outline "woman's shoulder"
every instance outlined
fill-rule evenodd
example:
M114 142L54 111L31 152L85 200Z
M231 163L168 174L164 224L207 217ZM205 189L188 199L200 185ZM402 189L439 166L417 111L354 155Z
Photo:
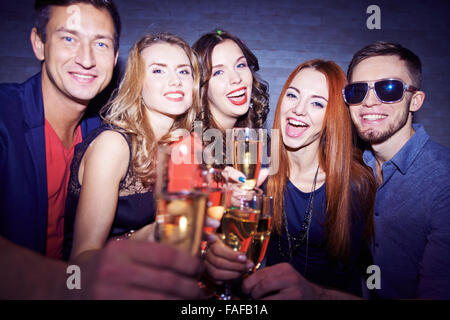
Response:
M117 127L110 124L103 123L100 126L89 132L89 134L85 136L80 144L80 147L88 148L94 140L98 140L96 139L105 132L115 132L119 134L123 135L124 139L128 140L126 133L122 133L121 129Z
M89 144L90 152L101 152L105 157L109 157L113 155L122 154L122 153L128 155L130 149L128 140L125 134L117 130L111 128L100 131L95 137Z
M71 165L70 184L73 190L79 189L84 181L84 176L88 171L90 175L97 176L105 172L109 172L113 175L123 176L126 172L131 155L129 147L125 137L117 131L103 125L90 133L80 144L76 146L74 157ZM79 177L80 171L81 170L81 177Z
M90 132L87 136L83 138L82 142L75 147L74 161L73 161L72 165L79 166L85 155L94 153L98 150L107 156L111 151L124 152L131 149L127 136L116 127L114 127L108 124L102 124L101 126Z

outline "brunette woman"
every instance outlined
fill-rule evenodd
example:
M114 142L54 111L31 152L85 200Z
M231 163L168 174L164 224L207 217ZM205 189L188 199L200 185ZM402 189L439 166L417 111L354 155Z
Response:
M203 133L211 128L220 130L223 138L223 151L225 151L225 139L226 130L238 127L263 128L269 111L269 103L268 84L258 75L259 65L258 60L246 44L237 37L225 31L219 30L204 34L194 43L193 48L197 53L202 70L201 85L201 110L196 120L201 122ZM225 158L217 157L219 164L225 164Z

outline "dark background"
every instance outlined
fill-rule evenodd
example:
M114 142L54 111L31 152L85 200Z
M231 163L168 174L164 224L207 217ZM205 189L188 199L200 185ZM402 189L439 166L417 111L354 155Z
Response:
M334 60L346 71L353 54L362 47L376 40L394 41L400 43L419 55L423 64L423 89L427 95L424 105L414 116L414 121L422 123L435 141L450 147L449 121L450 85L449 79L450 35L450 0L417 1L383 0L360 1L342 0L299 0L295 1L239 0L115 0L121 15L123 26L120 48L119 69L123 68L129 49L133 43L146 33L166 31L178 34L191 44L201 35L218 27L236 34L251 48L259 59L262 77L269 82L271 112L266 126L272 127L273 114L282 85L295 66L308 59L319 58ZM33 24L33 0L0 0L0 82L21 82L40 70L40 65L33 55L29 39L29 34ZM374 4L381 8L381 30L369 30L366 26L366 21L371 14L366 13L367 7Z

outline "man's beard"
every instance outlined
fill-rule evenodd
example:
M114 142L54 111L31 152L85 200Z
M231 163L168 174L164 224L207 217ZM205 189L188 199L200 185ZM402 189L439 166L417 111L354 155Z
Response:
M379 131L375 129L370 129L366 131L362 132L359 127L357 129L358 133L361 138L371 144L379 144L384 142L394 135L397 132L405 126L408 120L409 114L408 108L406 109L401 118L399 122L389 124L387 129L384 131Z

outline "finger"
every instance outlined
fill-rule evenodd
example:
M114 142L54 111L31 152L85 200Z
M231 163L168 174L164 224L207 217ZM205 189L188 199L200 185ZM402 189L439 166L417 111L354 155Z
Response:
M252 194L247 190L242 188L242 184L238 183L232 183L234 184L230 184L230 188L232 197L238 197L236 198L245 197L249 195L247 194Z
M205 261L205 267L210 279L214 281L217 284L222 284L224 280L225 281L234 279L239 277L242 273L242 271L236 271L221 269L216 268L215 266L211 264L207 261Z
M215 219L211 217L206 217L205 221L205 225L206 227L210 227L214 229L217 229L220 225L220 220Z
M219 239L218 236L214 233L208 233L204 235L204 237L208 244L210 244L215 242Z
M303 278L289 263L282 263L268 268L272 268L261 274L262 278L258 283L254 284L250 291L251 296L258 300L269 295L274 295L274 292L278 292L284 296L282 297L288 297L293 299L302 297L302 288L300 288L299 278Z
M230 201L231 206L240 207L243 200L248 201L252 198L253 194L253 193L248 191L242 188L242 184L231 184L230 187L231 192Z
M134 265L132 269L129 270L130 274L129 284L134 287L155 292L159 292L161 294L184 299L197 299L201 297L203 293L201 289L198 285L198 280L194 278L186 277L166 269L165 270L159 269L152 269L142 265Z
M214 261L217 259L223 259L228 261L231 263L244 264L247 262L247 258L245 254L235 251L231 248L227 246L221 241L217 241L210 245L207 252L207 256L209 255L212 259Z
M275 279L271 278L264 278L264 279L255 285L254 286L249 293L254 299L261 299L283 289L287 286L292 285L291 283L287 283L281 279L279 278Z
M207 272L206 272L203 274L201 279L203 284L206 289L206 290L211 291L217 289L216 286L219 285L219 286L223 284L225 282L220 280L212 278L211 276L212 275ZM206 266L205 269L207 269Z
M244 260L244 262L235 262L215 255L209 250L207 250L205 257L206 257L205 261L215 268L221 270L236 271L240 273L246 271L247 269L247 264Z
M282 263L263 268L257 271L244 280L243 283L242 288L245 293L249 294L257 285L261 285L261 283L265 282L265 279L282 279L285 275L289 273L290 264L285 263Z
M245 293L249 294L257 284L264 280L267 277L273 276L272 274L277 270L273 270L273 266L269 266L271 267L266 267L258 270L245 279L243 282L242 288L244 292Z
M256 284L257 284L264 279L262 271L265 268L261 269L252 274L243 280L242 287L242 291L247 294L250 294Z
M124 255L136 262L152 268L167 269L174 271L180 274L192 277L195 277L201 274L203 270L203 266L200 259L173 247L159 243L135 240L137 241L117 241L110 244L110 248L107 247L106 250L114 251L109 254L119 254L120 256Z
M202 239L208 242L209 243L215 242L218 238L215 232L220 225L220 221L217 220L213 218L207 217L206 216L205 223L203 230Z
M245 182L246 179L244 174L241 172L232 167L228 166L226 167L225 167L224 171L226 174L229 180L229 181L240 182Z

